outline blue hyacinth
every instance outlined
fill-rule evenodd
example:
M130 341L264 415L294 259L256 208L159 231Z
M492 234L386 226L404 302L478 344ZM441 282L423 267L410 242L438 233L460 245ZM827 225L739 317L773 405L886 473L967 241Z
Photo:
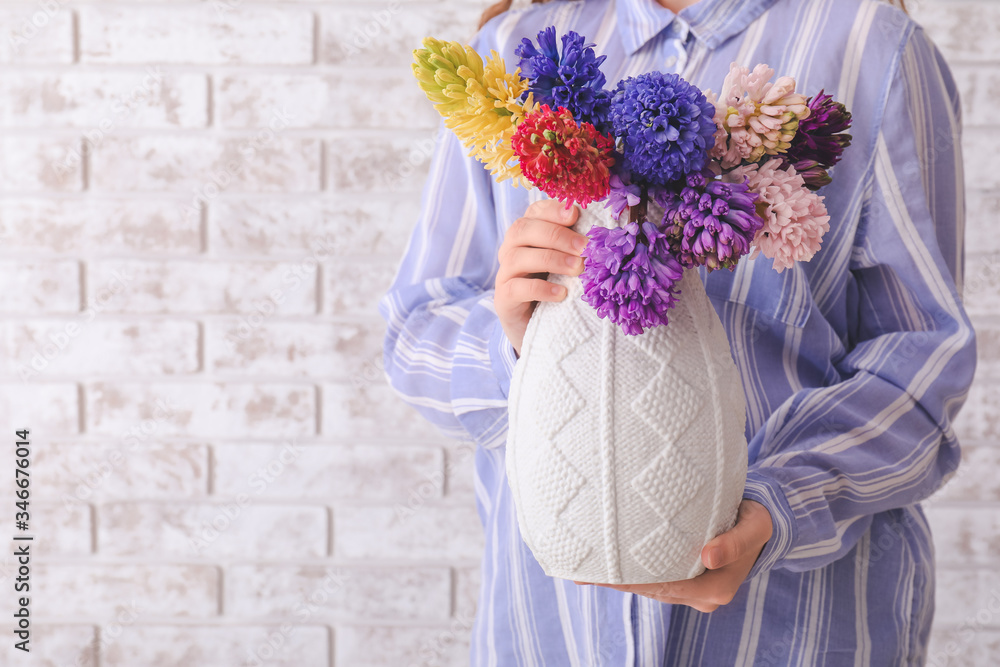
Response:
M586 44L583 36L571 31L562 36L562 51L561 55L557 44L555 27L549 27L537 33L538 47L528 38L524 38L514 52L520 59L521 76L529 81L529 88L524 95L532 93L536 102L549 105L553 109L562 106L569 110L577 122L590 122L602 133L608 133L610 129L608 118L610 103L610 92L603 89L607 79L599 68L607 56L596 56L592 44Z
M611 101L611 121L615 137L621 140L626 165L635 179L641 179L649 185L663 185L682 178L688 173L701 170L707 160L707 150L714 145L715 124L713 120L715 109L700 90L677 75L651 72L620 81Z

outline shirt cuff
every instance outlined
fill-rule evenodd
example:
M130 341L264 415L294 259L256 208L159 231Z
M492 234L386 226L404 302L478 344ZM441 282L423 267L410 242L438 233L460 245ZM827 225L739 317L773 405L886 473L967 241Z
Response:
M763 548L755 563L747 576L748 581L760 573L771 569L790 552L796 538L796 525L794 515L782 489L777 481L760 472L752 469L748 471L743 497L761 503L769 512L772 519L772 536Z
M498 380L503 396L508 397L514 366L518 357L498 318L491 334L489 346L491 359L492 369Z

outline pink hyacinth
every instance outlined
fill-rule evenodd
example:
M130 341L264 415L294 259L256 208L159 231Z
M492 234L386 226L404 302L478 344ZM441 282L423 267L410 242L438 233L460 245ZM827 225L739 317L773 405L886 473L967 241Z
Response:
M793 266L795 261L809 261L820 248L823 236L829 229L829 216L822 197L806 187L804 180L791 165L783 168L781 159L771 159L761 164L755 164L739 167L723 176L723 181L740 183L745 175L750 190L758 193L758 213L764 218L764 224L754 239L755 249L750 257L755 257L759 253L773 260L773 267L778 273Z
M710 89L704 93L716 109L714 118L716 125L715 143L708 155L719 160L724 168L734 167L743 161L758 162L765 155L776 155L787 151L797 130L799 121L811 115L806 96L795 93L795 79L786 76L770 82L775 70L760 63L752 71L733 62L718 98Z

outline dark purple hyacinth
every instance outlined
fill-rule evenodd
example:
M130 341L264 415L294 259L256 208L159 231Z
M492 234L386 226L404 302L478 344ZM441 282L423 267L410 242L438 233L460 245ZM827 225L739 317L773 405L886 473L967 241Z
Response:
M748 252L755 235L765 223L756 212L757 193L750 191L746 183L726 183L713 179L708 170L687 175L685 186L678 191L664 191L657 194L657 200L664 210L663 226L670 240L673 252L684 267L705 265L710 270L735 267L740 257Z
M676 284L681 279L683 268L670 252L668 238L653 222L645 221L641 223L631 222L620 228L593 227L588 233L589 241L583 252L585 267L582 276L584 290L583 299L597 311L599 317L608 319L621 327L626 335L641 335L644 329L668 324L667 311L675 305L680 292Z
M796 133L787 152L781 156L784 163L793 165L798 173L802 175L808 187L814 191L832 182L826 171L841 159L844 149L851 145L852 135L845 133L851 126L852 116L843 104L834 101L830 95L825 95L822 91L809 101L810 116L800 122Z
M714 121L715 108L700 90L677 75L658 72L650 72L620 81L612 97L611 106L611 119L614 136L622 141L625 162L635 181L641 181L647 185L660 185L683 178L689 172L700 170L706 163L708 149L714 145L716 128Z
M592 44L585 44L585 38L571 30L562 36L562 54L558 50L555 27L549 27L537 33L538 48L526 37L514 52L520 59L521 76L529 81L528 92L532 93L536 102L549 105L552 109L562 106L569 110L577 122L590 122L602 133L607 134L610 130L608 119L610 103L610 92L604 90L606 79L600 68L607 56L596 56Z

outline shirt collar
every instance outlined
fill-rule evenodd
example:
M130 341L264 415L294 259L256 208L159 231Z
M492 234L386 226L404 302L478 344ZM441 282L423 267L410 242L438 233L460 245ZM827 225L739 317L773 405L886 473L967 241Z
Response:
M701 0L675 14L654 0L615 0L619 33L626 52L632 55L671 24L681 42L685 42L690 32L712 50L730 37L739 33L777 0Z

